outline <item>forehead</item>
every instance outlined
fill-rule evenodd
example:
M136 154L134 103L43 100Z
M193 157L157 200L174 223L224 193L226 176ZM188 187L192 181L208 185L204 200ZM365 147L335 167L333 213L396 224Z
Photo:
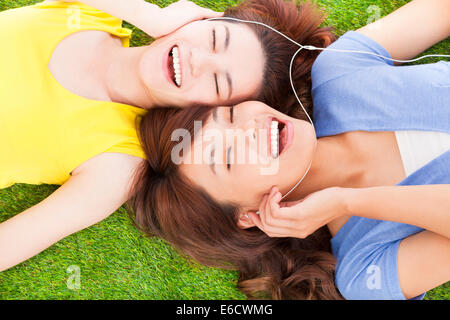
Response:
M196 128L194 131L194 136L190 137L190 145L186 144L187 148L185 151L186 157L186 162L199 165L209 165L210 154L215 147L215 144L219 143L223 134L217 114L222 112L221 110L231 109L228 107L215 107L205 120L203 122L197 121Z
M218 188L220 190L222 184L218 183L218 178L211 166L210 158L212 149L215 149L214 141L208 139L204 134L211 130L215 129L211 117L204 122L201 130L195 133L193 137L191 137L190 145L186 144L185 155L183 158L183 162L178 166L182 174L196 185L208 191L208 193L216 194Z
M257 94L260 90L262 85L266 61L263 46L253 30L245 24L241 23L231 23L227 21L216 20L205 21L211 30L214 30L218 50L223 52L224 71L228 72L231 78L233 89L232 99L226 103L235 104L241 101L256 97Z
M214 174L214 170L211 170L211 153L216 151L216 157L222 150L221 144L223 144L225 140L222 123L223 113L230 109L230 107L216 107L203 122L197 121L195 126L197 127L194 131L194 135L189 137L189 141L185 141L183 152L184 156L181 166L182 170L185 169L185 165L195 165L194 169L189 167L189 171L208 170L208 174Z

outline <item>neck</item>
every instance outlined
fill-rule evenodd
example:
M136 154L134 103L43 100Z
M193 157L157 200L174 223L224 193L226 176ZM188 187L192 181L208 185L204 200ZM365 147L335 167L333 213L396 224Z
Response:
M316 151L309 171L302 182L297 186L287 198L286 201L295 201L300 200L312 193L331 187L349 187L347 188L361 187L365 172L363 162L355 153L346 142L345 137L341 136L326 137L318 139L317 144Z
M331 187L342 187L355 188L364 186L364 180L365 172L363 159L357 155L351 145L345 139L345 135L329 137L322 138L317 141L317 147L310 170L303 181L292 192L285 201L297 201L303 199L310 194ZM334 237L340 229L348 220L351 216L345 215L328 222L327 227L332 237Z
M140 79L139 68L139 64L142 56L148 47L125 47L115 44L110 46L105 46L105 52L100 56L105 66L102 80L111 101L142 108L149 109L152 105L150 96L145 86Z

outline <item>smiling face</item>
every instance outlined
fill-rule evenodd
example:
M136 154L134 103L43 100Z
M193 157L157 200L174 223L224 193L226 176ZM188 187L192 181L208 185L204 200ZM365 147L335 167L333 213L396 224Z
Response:
M196 134L192 146L184 157L193 164L185 163L180 165L181 173L197 186L205 190L212 198L221 203L232 203L244 210L257 209L263 195L267 193L272 186L277 186L282 194L288 192L299 180L303 176L312 160L316 143L316 138L313 126L308 122L289 117L260 102L251 101L242 103L233 108L227 107L220 107L213 110L209 119L205 122L200 134ZM204 155L203 159L210 159L201 163L194 160L197 155ZM277 154L272 153L273 145L277 146ZM278 121L278 126L271 127L274 121Z
M262 47L254 32L246 25L221 21L198 21L188 24L167 36L155 40L142 57L139 66L139 76L153 99L155 105L184 107L199 104L212 106L221 105L231 105L241 101L256 98L259 93L262 84L265 61ZM173 47L178 53L178 57L174 57Z

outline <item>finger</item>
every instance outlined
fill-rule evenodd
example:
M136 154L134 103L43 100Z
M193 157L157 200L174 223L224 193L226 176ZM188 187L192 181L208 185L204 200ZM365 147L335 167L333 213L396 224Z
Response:
M265 227L267 227L270 225L269 221L270 217L270 209L269 202L272 195L273 190L272 188L269 192L269 194L265 195L264 200L262 204L262 209L260 210L260 214L261 220Z
M292 234L292 230L267 226L264 226L260 218L256 213L250 212L248 214L250 218L257 227L267 235L270 237L288 237Z
M277 197L278 189L275 187L271 189L266 205L266 213L267 217L266 219L267 221L271 221L276 220L276 215L278 212L279 208L278 203L274 200L279 197Z
M218 17L222 17L224 14L224 12L218 12L210 9L206 9L205 16L207 18Z
M265 205L265 221L267 221L267 217L271 217L271 214L270 209L271 211L270 203L270 199L272 198L275 191L275 190L276 189L272 188L267 198Z
M267 205L268 209L267 213L269 220L273 221L274 223L277 219L277 215L280 208L276 200L278 199L278 195L277 197L278 191L277 193L275 189L272 189L271 192L270 196L267 202Z
M265 206L268 196L269 195L264 195L262 200L258 208L258 212L257 213L262 220L264 216L265 218Z
M280 203L282 196L280 192L276 192L269 201L270 210L272 219L279 222L283 222L282 225L284 226L288 226L292 223L295 218L293 215L298 209L296 208L294 209L290 207L282 207Z
M276 191L275 191L269 201L270 210L273 217L276 217L276 214L279 213L280 209L280 207L279 202L280 202L282 197L280 192Z
M195 16L197 17L194 19L198 20L214 18L219 18L223 16L223 12L216 12L212 10L203 8L203 10L199 11Z
M191 1L185 0L181 0L178 2L182 2L183 6L187 5L188 6L193 9L197 11L197 16L199 19L204 18L220 17L224 15L224 12L218 12L211 9L202 7Z
M299 200L297 201L285 201L280 203L280 207L284 208L285 207L291 207L301 203L302 201L303 203L303 200Z
M265 204L266 208L261 215L261 220L265 229L273 228L277 228L283 230L283 234L286 234L287 231L293 232L295 231L294 226L293 220L289 219L280 218L280 209L278 203L281 199L281 194L275 190L268 196ZM289 218L290 218L290 214L284 214Z

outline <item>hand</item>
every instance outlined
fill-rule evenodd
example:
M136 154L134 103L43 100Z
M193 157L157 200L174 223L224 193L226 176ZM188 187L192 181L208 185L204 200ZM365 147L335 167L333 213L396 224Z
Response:
M198 6L193 2L186 0L180 0L164 8L158 8L159 10L154 14L145 18L147 20L142 30L154 38L158 38L168 34L189 23L198 20L223 16L223 12L216 12L212 10Z
M257 227L266 233L269 237L292 237L304 239L314 232L331 221L341 216L348 214L345 198L346 193L344 188L328 188L311 194L302 200L293 202L288 202L280 203L282 196L276 187L273 187L268 195L265 195L259 207L259 215L252 212L247 213L249 217Z

